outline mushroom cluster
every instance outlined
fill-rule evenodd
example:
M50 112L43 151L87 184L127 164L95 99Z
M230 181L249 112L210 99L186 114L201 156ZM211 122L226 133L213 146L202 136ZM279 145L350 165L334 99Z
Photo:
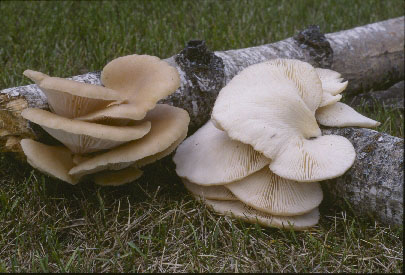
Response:
M314 226L319 220L318 207L324 197L319 181L334 178L342 175L351 167L355 159L355 151L350 141L339 135L322 135L318 124L336 127L351 126L374 127L380 124L360 114L350 107L340 102L342 92L349 83L343 82L340 74L331 70L315 68L309 64L301 61L288 59L275 59L248 67L233 78L220 92L213 108L212 119L179 146L173 159L176 165L176 172L182 179L186 187L196 198L201 200L220 214L231 215L249 222L256 222L266 226L299 230Z
M170 154L186 137L190 118L186 110L164 104L156 104L159 100L174 92L180 85L178 70L156 57L145 55L129 55L112 60L102 70L101 81L104 86L91 84L55 77L27 69L23 74L35 82L46 95L51 112L34 108L23 109L22 116L26 119L39 125L54 138L61 142L64 146L49 146L30 139L22 139L21 145L29 164L43 172L71 184L75 184L84 179L90 179L100 185L121 185L137 179L143 174L140 168Z

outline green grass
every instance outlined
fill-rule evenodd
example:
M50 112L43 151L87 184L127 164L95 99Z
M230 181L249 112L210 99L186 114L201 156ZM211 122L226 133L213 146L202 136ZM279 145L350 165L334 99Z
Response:
M50 178L17 161L10 154L0 154L0 271L58 272L62 271L77 272L107 271L114 272L208 271L241 272L263 271L278 272L403 272L403 227L388 227L377 223L367 217L353 215L349 207L339 208L324 201L321 206L321 220L311 231L293 232L261 227L216 215L192 199L175 175L172 163L169 158L146 168L144 176L136 182L115 188L103 188L88 182L73 186ZM0 89L31 83L21 73L28 68L63 77L99 70L109 61L116 57L133 53L154 55L164 58L177 54L189 39L204 39L211 50L221 50L246 47L269 43L289 37L310 24L319 24L323 32L332 32L403 15L404 1L299 1L143 1L123 2L0 2L0 24L2 31L0 38ZM403 113L376 107L358 110L383 123L378 130L403 137Z

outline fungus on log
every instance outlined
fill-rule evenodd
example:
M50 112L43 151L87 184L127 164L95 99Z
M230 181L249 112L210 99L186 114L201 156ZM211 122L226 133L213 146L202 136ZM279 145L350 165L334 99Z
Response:
M208 51L203 41L190 41L188 45L181 53L165 60L179 71L181 82L180 89L158 103L165 103L186 109L191 116L189 135L203 125L210 117L215 100L222 87L227 83L240 71L250 65L274 58L290 58L305 61L316 67L327 68L339 72L349 83L344 93L354 95L372 89L384 89L404 78L404 16L351 29L323 35L316 26L312 26L293 37L275 43L243 49L214 52ZM402 224L403 214L402 200L403 194L403 139L394 137L368 129L356 128L326 130L333 134L347 136L354 145L357 155L354 165L338 182L345 181L345 188L341 188L336 194L353 205L363 205L352 209L357 213L368 212L384 223L393 224ZM0 137L1 151L12 151L21 152L18 141L23 138L44 137L44 133L37 130L33 131L21 116L21 111L27 107L47 109L48 105L45 96L36 85L10 88L0 91ZM73 77L74 80L100 85L100 71ZM363 171L364 166L368 166L367 173ZM360 190L366 190L365 192L355 193ZM379 136L376 140L369 138ZM328 184L328 188L336 185ZM384 192L377 191L384 188ZM395 198L391 199L393 193Z

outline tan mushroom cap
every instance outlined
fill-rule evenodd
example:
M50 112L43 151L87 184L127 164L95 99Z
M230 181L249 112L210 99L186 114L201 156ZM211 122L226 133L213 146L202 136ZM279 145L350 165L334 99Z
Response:
M133 181L134 181L142 176L143 172L139 169L131 167L129 167L124 169L115 171L103 171L94 175L93 179L96 184L104 186L117 186L129 183Z
M169 95L179 88L180 84L180 78L177 69L171 66L166 62L159 59L158 57L146 55L138 55L134 54L117 58L108 63L103 69L101 75L101 82L107 87L125 93L130 103L143 102L150 105L145 105L147 111L153 109L156 103L161 99Z
M72 118L79 117L103 108L115 101L125 100L126 99L124 94L100 85L96 85L55 77L51 77L42 73L30 70L26 70L23 74L33 80L45 94L52 111L57 114L67 118Z
M173 159L176 165L176 173L181 177L185 178L194 183L207 186L212 185L222 185L245 177L255 172L268 165L271 161L261 153L255 151L252 146L236 141L230 139L226 133L217 129L210 120L208 122L187 139L179 146Z
M93 152L105 149L109 149L132 140L138 139L146 135L151 130L151 124L148 120L134 126L111 126L86 122L82 121L65 118L50 112L40 109L28 108L22 111L22 116L27 119L39 125L52 136L64 144L74 153L86 153Z
M185 186L194 196L198 196L203 198L217 200L237 200L237 199L228 189L223 186L219 185L215 186L204 186L193 183L184 178L182 178L182 180Z
M23 72L23 75L29 78L33 81L38 85L43 79L50 77L50 76L41 72L30 70L28 69Z
M319 220L319 212L318 208L316 208L310 212L302 215L289 217L280 216L276 216L260 212L246 205L239 201L225 201L204 199L203 201L206 205L210 207L219 214L224 215L230 215L234 217L245 221L251 223L258 223L264 226L285 229L303 230L311 227L317 224Z
M300 182L311 182L324 180L334 178L342 175L353 165L356 154L353 146L349 140L341 136L330 135L321 136L311 140L300 138L291 139L287 146L284 146L277 157L273 159L269 166L270 170L279 176L283 178Z
M127 167L146 157L157 154L163 151L181 138L188 127L190 119L187 111L179 108L163 104L157 104L155 108L149 112L143 121L150 121L152 125L149 133L141 139L127 143L105 153L100 154L88 160L81 163L69 171L70 175L83 175L97 172L106 169L115 170L119 170Z
M373 120L362 115L349 106L341 102L337 102L337 103L320 108L316 112L316 118L318 122L322 125L332 127L342 127L353 126L370 128L379 126L380 122Z
M27 156L27 160L30 165L39 170L51 176L71 184L77 184L78 179L68 174L68 172L74 165L72 158L72 154L67 148L60 146L49 146L35 141L30 139L21 139L21 145L25 155Z
M323 91L330 94L334 96L341 93L344 89L345 90L348 84L348 81L342 82L343 78L341 78L341 74L335 71L327 69L319 68L315 69L322 83L322 87Z
M174 142L168 147L164 150L155 154L151 155L148 156L139 160L138 160L133 164L130 166L139 168L155 162L156 161L161 159L171 154L182 142L186 137L187 135L188 129L186 128L181 136Z
M261 170L238 181L223 186L228 189L242 202L250 206L259 211L270 214L280 216L295 216L307 213L319 206L323 198L323 194L320 184L316 182L306 183L297 182L284 179L271 172L267 166Z
M104 121L113 119L126 120L124 119L136 120L140 120L144 118L146 114L150 107L150 105L148 102L138 101L139 102L131 103L113 104L102 109L76 118L76 119L90 122L99 121Z

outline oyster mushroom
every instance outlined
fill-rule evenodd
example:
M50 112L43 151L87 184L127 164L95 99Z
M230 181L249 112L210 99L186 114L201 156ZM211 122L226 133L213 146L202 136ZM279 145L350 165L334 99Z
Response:
M193 183L183 178L182 180L186 189L188 189L194 196L198 196L202 198L208 199L219 200L238 200L228 189L223 186L219 185L213 186L204 186Z
M109 170L100 172L94 175L93 178L94 182L99 185L106 186L117 186L125 184L134 181L142 176L143 172L139 169L131 167L130 167L116 171L111 171Z
M79 117L78 119L89 121L95 121L106 118L123 118L135 120L143 119L148 111L153 109L158 101L173 93L180 85L180 78L176 68L172 67L166 62L159 59L158 57L146 55L138 55L134 54L117 58L108 63L103 69L101 75L101 82L108 88L118 91L123 94L126 100L123 104L111 105L104 109Z
M66 148L62 146L51 146L40 143L30 139L21 139L21 146L23 150L25 155L27 156L27 160L30 165L44 173L69 183L72 184L77 184L78 178L68 174L69 170L74 166L72 153Z
M224 185L224 187L228 189L243 203L250 206L259 211L270 214L280 216L292 216L301 215L309 212L319 206L323 198L323 194L320 184L316 182L306 183L295 182L281 178L273 173L266 167L261 170L238 181Z
M234 201L214 200L204 199L203 201L207 206L211 208L216 212L223 215L229 215L234 217L245 221L251 223L258 223L265 226L286 229L303 230L311 227L317 224L319 220L319 212L318 207L307 213L302 215L289 217L283 216L277 216L264 213L258 211L246 205L239 201Z
M217 129L210 120L208 122L187 139L178 147L172 161L176 164L176 173L181 177L185 178L190 181L202 185L222 185L245 177L261 169L269 164L270 160L254 150L252 146L230 139L226 133Z
M21 115L25 118L39 125L51 135L69 148L73 153L78 154L100 151L100 150L109 149L132 140L138 139L146 135L151 130L151 124L149 121L145 121L133 126L112 126L86 122L72 119L69 119L41 109L29 108L23 110Z
M341 102L337 102L337 103L323 107L319 108L316 112L316 119L321 125L333 127L343 127L354 126L370 128L379 126L380 122L373 120L362 115L349 106Z
M131 166L137 166L137 162L145 163L146 158L152 156L155 160L160 156L155 156L164 151L175 143L179 143L186 135L190 118L186 110L163 104L158 104L153 110L149 111L143 121L151 121L151 129L149 133L142 138L122 145L116 148L83 161L69 171L69 175L80 176L90 174L104 170L119 170ZM146 163L150 163L150 158ZM165 156L162 153L161 157Z
M89 84L57 77L51 77L43 73L31 70L26 70L22 73L35 82L45 94L51 110L58 115L68 118L74 118L79 117L103 108L116 101L121 101L126 99L124 94L108 88L98 85Z
M291 180L302 182L313 182L333 178L341 175L349 169L355 160L355 152L351 143L345 138L338 136L321 136L321 131L315 119L315 111L307 106L319 106L322 98L322 89L313 97L299 91L306 85L310 86L305 75L297 77L298 73L303 74L308 71L300 67L300 63L285 60L284 63L280 61L275 62L271 61L253 65L244 70L232 79L220 92L213 108L212 119L226 131L230 138L252 146L256 150L271 160L269 167L278 176ZM285 63L290 63L289 70L286 74L286 68ZM297 63L300 70L293 72ZM309 104L312 99L317 102ZM316 89L320 89L318 84ZM306 102L302 99L306 97Z

